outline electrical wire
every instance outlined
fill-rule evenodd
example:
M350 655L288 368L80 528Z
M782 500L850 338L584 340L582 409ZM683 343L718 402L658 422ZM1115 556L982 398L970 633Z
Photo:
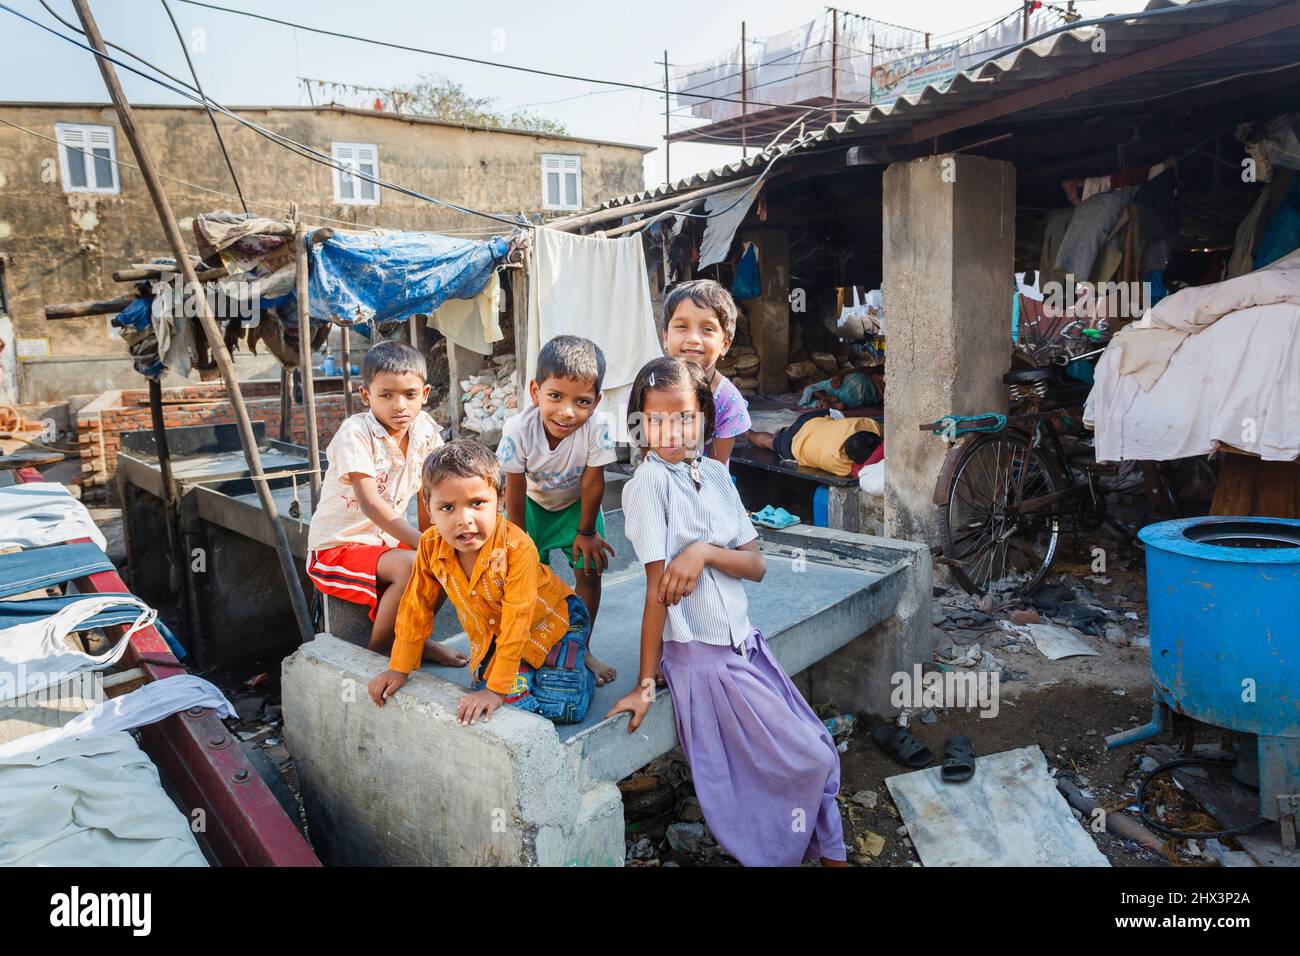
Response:
M245 214L250 213L235 169L211 107L205 105L206 111L234 185L238 197ZM174 29L194 81L194 86L200 96L206 97L202 89L201 83L178 23L167 1L160 0Z
M194 0L179 0L184 3L202 8L255 19L322 35L380 46L392 49L449 59L479 65L527 73L540 76L638 90L660 95L664 92L661 87L569 74L438 51L299 24L266 15ZM740 103L739 99L717 96L702 97L710 100ZM749 105L780 106L786 104L752 103ZM809 107L825 112L831 111L831 107Z
M184 98L203 105L209 104L224 115L264 137L301 156L357 178L411 197L466 214L494 220L513 226L526 225L517 219L480 211L421 193L399 184L363 173L352 164L343 164L317 150L256 124L208 97L199 97L192 86L179 80L180 89L136 68L33 19L1 2L0 9L12 14L55 36ZM136 58L160 73L164 72L141 58Z

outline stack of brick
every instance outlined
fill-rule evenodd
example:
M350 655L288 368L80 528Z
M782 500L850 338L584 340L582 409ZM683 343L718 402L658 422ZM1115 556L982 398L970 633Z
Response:
M100 502L115 496L114 479L122 433L152 429L147 389L128 389L107 391L77 412L76 423L82 467L83 500ZM228 423L236 420L223 383L165 387L162 392L164 421L167 428ZM264 421L267 437L280 437L280 382L274 380L239 383L251 421ZM316 414L320 444L323 449L345 417L341 378L316 380ZM301 444L306 442L305 407L293 404L288 440ZM354 395L353 412L362 410L360 398Z

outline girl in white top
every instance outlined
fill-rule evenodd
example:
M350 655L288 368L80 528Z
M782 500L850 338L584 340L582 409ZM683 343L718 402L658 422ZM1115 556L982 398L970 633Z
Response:
M629 732L635 732L654 700L656 680L661 674L674 700L674 719L706 821L722 848L745 865L792 865L819 857L827 865L843 865L845 850L838 806L839 762L833 739L769 652L762 634L749 624L743 580L762 581L766 568L755 533L724 464L701 456L714 426L713 396L699 366L671 357L648 362L634 383L629 404L629 432L646 456L622 494L627 535L646 569L647 587L643 614L639 685L619 700L606 716L629 712Z

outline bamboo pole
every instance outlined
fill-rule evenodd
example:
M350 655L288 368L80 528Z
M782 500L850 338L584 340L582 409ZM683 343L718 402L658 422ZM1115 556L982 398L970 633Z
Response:
M107 300L94 300L72 303L46 305L44 309L44 315L47 320L60 320L95 315L120 313L140 297L135 295Z
M351 354L350 343L350 329L349 325L342 325L341 330L341 343L342 375L344 394L344 416L349 418L352 414Z
M276 543L276 550L301 636L304 641L312 640L313 629L306 599L285 532L262 467L255 437L229 352L204 296L197 295L198 317L225 384L235 416L248 468ZM141 141L131 109L86 0L72 0L88 42L97 53L96 60L117 113L124 134L130 144L174 256L189 287L197 288L199 284L182 235L150 154Z
M319 464L319 436L317 424L313 369L311 357L311 334L308 274L309 270L308 249L304 231L298 215L298 208L295 202L292 209L296 263L296 288L299 343L299 365L302 377L307 452L309 461L312 513L314 514L320 498L321 478Z
M292 410L292 373L288 367L282 365L280 371L281 394L280 399L280 411L281 417L279 431L279 440L285 442L289 440L291 432Z

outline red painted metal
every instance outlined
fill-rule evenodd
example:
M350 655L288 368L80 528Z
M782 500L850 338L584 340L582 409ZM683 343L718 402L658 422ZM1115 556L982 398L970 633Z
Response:
M231 866L278 866L317 867L321 865L305 838L271 793L219 717L207 708L174 715L140 730L144 748L157 765L160 773L193 821L193 810L203 811L203 832L195 834L220 864ZM123 658L128 667L140 667L154 680L186 673L157 630L151 625L135 633ZM125 592L129 590L115 570L76 579L77 589L84 593ZM21 482L45 480L35 469L20 469L16 475ZM120 625L107 629L120 638L127 626Z

